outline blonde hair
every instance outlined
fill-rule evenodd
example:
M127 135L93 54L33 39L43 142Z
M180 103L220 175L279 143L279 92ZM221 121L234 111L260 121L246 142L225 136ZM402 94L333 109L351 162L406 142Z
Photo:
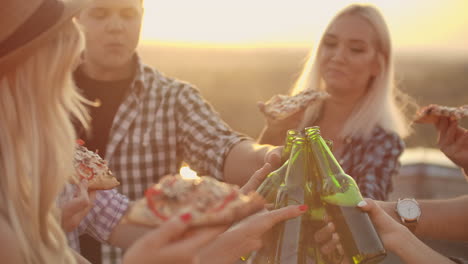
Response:
M0 211L17 237L25 263L75 263L60 224L59 213L56 207L56 199L64 184L66 177L72 177L73 168L72 161L74 151L75 133L71 120L72 116L84 124L87 119L86 111L82 103L83 99L78 94L72 80L72 71L83 45L83 38L76 24L71 21L62 27L56 35L38 48L31 56L0 77L0 119L2 123L0 127Z
M396 88L394 81L394 67L391 40L389 30L381 13L375 6L364 4L352 4L339 12L331 21L325 29L324 33L328 30L335 21L341 17L347 15L353 15L358 16L366 20L374 29L377 35L377 58L381 72L375 77L366 93L360 100L347 120L340 135L341 138L352 137L365 137L370 136L375 127L379 126L387 131L396 133L403 137L407 136L410 132L409 123L404 115L403 110L411 99ZM325 86L319 74L317 59L317 54L320 54L322 39L324 34L321 34L317 51L312 50L309 55L301 74L291 92L291 94L296 94L305 89L325 90ZM313 122L318 118L322 106L321 104L309 107L306 111L302 125ZM401 105L397 105L397 96Z

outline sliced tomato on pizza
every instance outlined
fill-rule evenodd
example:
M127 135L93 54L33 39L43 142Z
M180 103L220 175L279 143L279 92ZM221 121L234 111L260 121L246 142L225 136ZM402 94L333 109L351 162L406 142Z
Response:
M86 179L88 182L88 189L93 190L102 190L111 189L116 187L120 184L116 178L113 175L111 171L108 167L107 162L101 158L98 154L93 152L89 150L83 146L84 142L78 139L74 159L74 165L76 172L80 179Z
M313 102L318 102L323 100L330 96L329 94L323 91L318 91L310 89L307 89L293 96L281 95L276 95L266 102L264 110L266 115L273 119L278 120L282 120L293 115L299 111L305 108Z
M154 227L159 225L173 216L189 212L192 216L191 225L203 225L209 223L213 216L225 210L232 210L249 202L252 196L248 196L241 193L238 186L221 182L211 177L205 176L195 179L188 179L184 178L180 175L167 175L162 178L159 183L148 189L145 193L145 197L135 202L131 208L127 216L127 221L137 224Z

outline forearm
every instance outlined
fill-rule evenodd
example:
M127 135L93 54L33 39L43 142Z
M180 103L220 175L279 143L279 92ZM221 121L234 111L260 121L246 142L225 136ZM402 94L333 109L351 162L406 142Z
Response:
M268 151L273 147L269 145L259 145L249 140L245 140L237 144L232 148L228 154L224 163L224 177L225 181L234 184L241 186L245 184L253 173L264 165L265 161L265 156Z
M452 199L444 200L417 200L421 207L421 216L415 230L415 234L420 237L445 240L468 240L468 230L462 228L468 221L468 196L463 196ZM396 206L396 202L379 202L380 206L391 216L399 222L401 221L395 211Z
M260 144L269 144L277 146L283 145L285 143L281 140L283 140L285 136L287 130L282 129L278 129L266 126L262 129L257 141Z
M457 240L468 240L468 230L461 227L465 226L468 221L468 195L446 200L418 201L420 204L422 214L416 230L416 235L434 239Z
M443 256L429 247L408 231L400 234L394 240L395 242L390 244L387 250L391 251L401 258L402 262L408 264L418 264L422 263L429 264L451 264L455 263Z

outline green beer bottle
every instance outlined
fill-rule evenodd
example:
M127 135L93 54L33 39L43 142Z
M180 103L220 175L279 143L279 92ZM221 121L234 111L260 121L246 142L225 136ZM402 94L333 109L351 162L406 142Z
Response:
M306 202L309 209L307 213L308 220L306 226L308 235L306 243L307 243L307 250L310 258L314 258L316 264L326 263L320 250L320 246L315 242L314 235L316 232L325 226L324 218L326 214L326 210L321 201L320 193L321 189L321 176L309 143L307 147L309 161L308 162L309 167L308 178L305 186L308 190L308 196ZM319 132L319 127L309 127L304 130L308 142L309 140L309 136L317 131Z
M311 150L317 163L317 167L322 178L321 181L320 196L328 214L334 222L346 255L352 263L358 264L363 263L379 263L386 256L386 252L378 235L368 215L356 207L359 202L363 200L360 192L354 179L345 173L335 158L324 140L321 136L319 130L311 132L308 137Z
M300 136L300 131L291 129L287 131L286 139L284 148L282 154L282 160L286 160L282 166L276 170L270 173L262 183L256 190L260 195L264 197L267 203L274 203L276 198L277 192L279 187L284 181L285 176L289 161L288 159L291 152L292 147L294 139L298 136Z
M308 199L312 196L310 188L305 187L312 184L307 182L309 178L309 156L307 144L303 137L297 137L294 141L285 178L284 184L280 186L275 204L275 208L279 208L291 205L297 205L306 204ZM307 244L309 221L308 212L296 218L288 220L276 226L276 247L273 263L278 264L286 263L291 264L310 264L315 263L314 256L309 255Z

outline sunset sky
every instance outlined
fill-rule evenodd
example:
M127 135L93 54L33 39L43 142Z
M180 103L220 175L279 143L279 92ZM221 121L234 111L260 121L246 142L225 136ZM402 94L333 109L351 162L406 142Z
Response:
M145 13L142 36L143 42L153 41L166 42L177 42L189 44L272 45L287 45L306 46L311 44L322 28L336 11L348 4L357 1L339 0L219 0L145 0ZM362 2L375 4L383 11L393 35L393 40L396 47L402 49L426 49L430 50L447 49L468 52L468 0L375 0Z

